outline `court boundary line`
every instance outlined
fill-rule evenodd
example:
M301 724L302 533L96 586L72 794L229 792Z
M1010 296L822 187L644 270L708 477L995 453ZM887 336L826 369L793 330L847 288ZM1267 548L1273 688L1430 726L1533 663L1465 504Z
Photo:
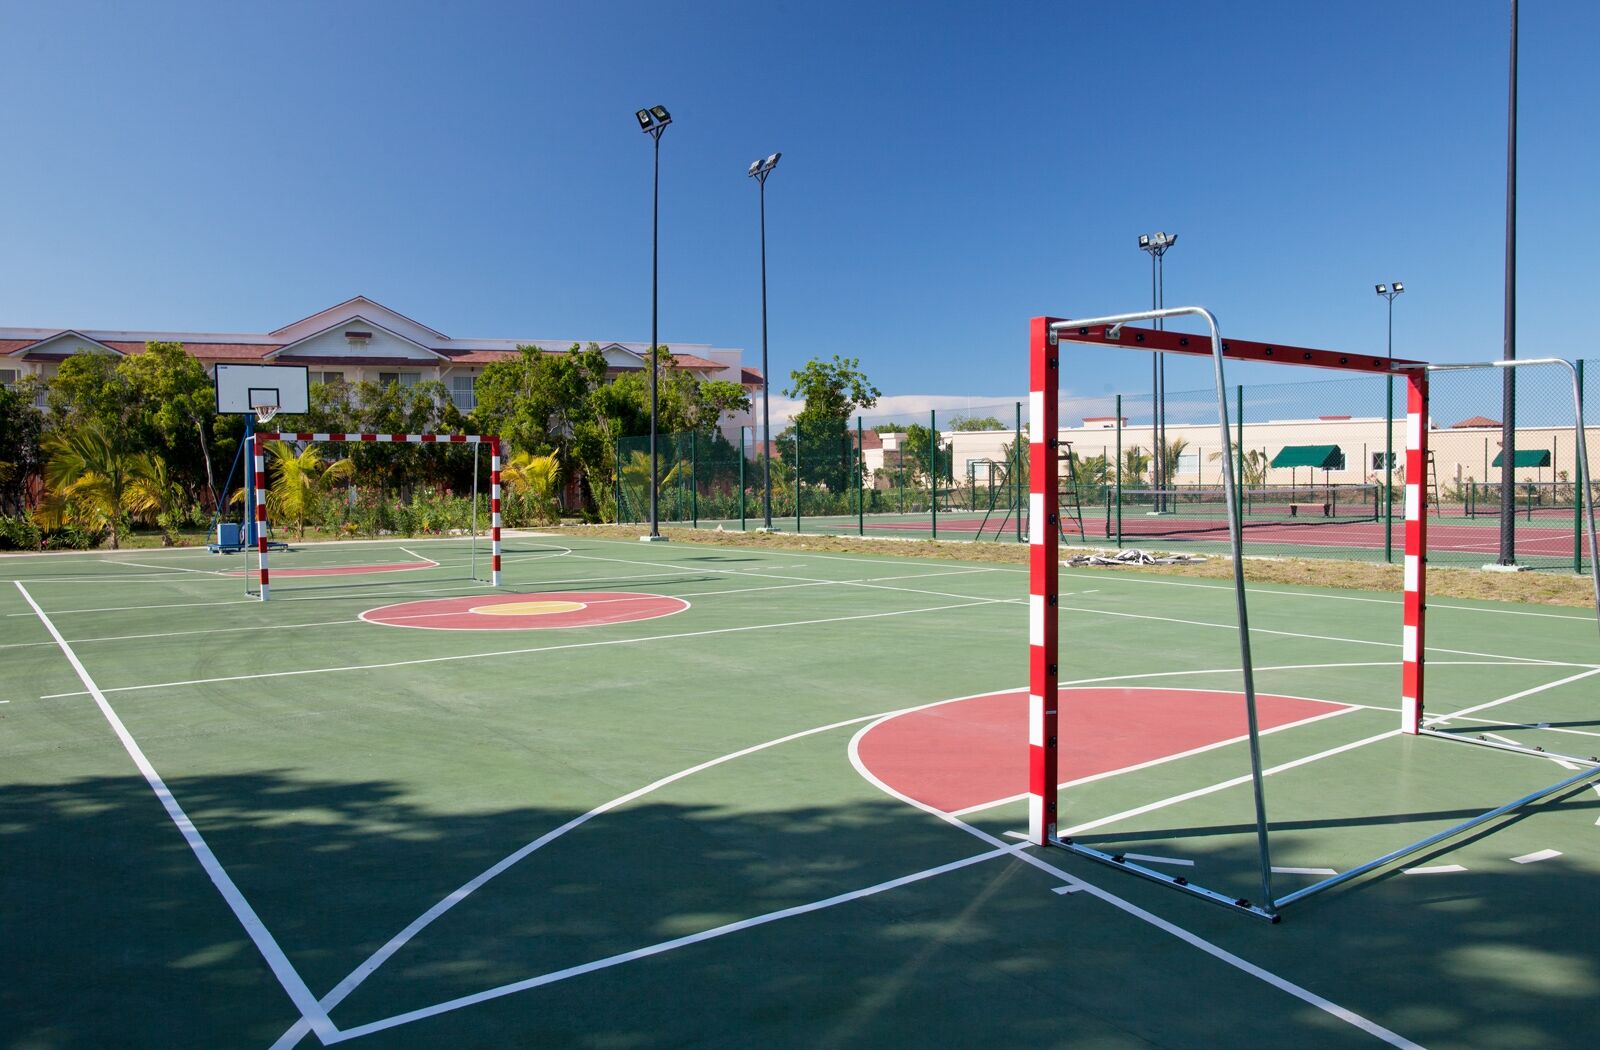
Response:
M259 916L246 899L191 819L131 734L72 648L20 580L14 584L52 637L162 807L210 879L313 1034L326 1045L336 1039L338 1030Z
M234 682L305 676L330 673L343 673L523 655L544 652L677 640L756 631L801 627L931 613L999 604L1003 601L986 599L939 606L877 612L819 619L744 625L691 632L578 642L375 663L291 670L117 687L105 690L106 693L124 693ZM41 695L40 699L57 699L85 695L80 692Z

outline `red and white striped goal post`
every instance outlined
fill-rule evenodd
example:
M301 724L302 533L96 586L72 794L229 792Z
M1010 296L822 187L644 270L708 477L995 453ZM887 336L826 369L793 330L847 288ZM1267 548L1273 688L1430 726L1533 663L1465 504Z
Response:
M491 586L499 587L501 583L501 442L498 435L440 434L427 433L407 434L316 432L256 432L253 437L256 530L259 567L260 600L268 601L269 589L266 495L265 444L270 441L284 440L320 443L395 443L488 445L490 450L491 548Z

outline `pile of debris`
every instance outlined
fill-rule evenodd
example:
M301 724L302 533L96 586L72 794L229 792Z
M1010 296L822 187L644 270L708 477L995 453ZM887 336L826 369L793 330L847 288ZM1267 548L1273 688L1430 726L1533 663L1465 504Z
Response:
M1098 552L1079 554L1063 560L1063 564L1074 567L1089 566L1160 565L1201 563L1207 560L1204 556L1181 554L1158 554L1131 547L1109 555Z

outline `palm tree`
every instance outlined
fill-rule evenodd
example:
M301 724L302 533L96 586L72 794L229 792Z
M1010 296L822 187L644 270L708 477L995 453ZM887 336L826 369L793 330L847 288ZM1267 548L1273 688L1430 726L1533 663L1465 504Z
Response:
M160 526L163 531L163 546L175 545L177 527L182 518L186 502L182 486L172 477L166 461L151 454L148 458L150 470L131 481L125 498L127 508L147 522Z
M47 528L69 523L95 531L109 529L112 550L120 547L120 519L122 512L133 509L134 484L153 476L157 470L150 455L131 451L113 441L99 423L88 423L70 430L54 432L41 443L47 457L44 474L48 494L40 509L40 520Z
M347 458L325 463L317 446L309 443L297 453L288 442L274 441L266 444L269 479L268 510L283 520L293 520L297 528L297 537L303 538L307 514L315 507L319 495L327 491L333 482L350 478L354 472L354 463Z
M1124 451L1123 462L1124 484L1136 487L1143 483L1146 470L1149 468L1151 457L1138 446L1132 446Z
M511 491L529 496L542 519L551 523L559 521L559 509L556 497L560 469L559 454L539 455L524 451L514 454L501 468L501 480ZM646 464L644 480L648 481L648 468Z
M1159 487L1169 489L1173 487L1173 481L1176 475L1181 455L1190 446L1186 438L1178 437L1168 443L1162 471L1164 476Z
M1244 452L1242 477L1237 480L1241 487L1245 489L1255 488L1264 485L1268 467L1267 458L1263 450L1251 449ZM1222 452L1213 452L1208 455L1208 461L1217 462L1222 458Z

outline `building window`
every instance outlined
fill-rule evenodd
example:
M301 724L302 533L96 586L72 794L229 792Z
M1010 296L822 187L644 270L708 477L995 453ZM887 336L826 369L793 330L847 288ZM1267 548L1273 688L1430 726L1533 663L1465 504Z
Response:
M321 383L327 385L339 384L345 381L343 372L331 371L316 372L308 372L308 383Z
M1388 458L1390 469L1392 469L1396 466L1398 453L1393 453L1375 452L1371 454L1371 470L1376 471L1382 471L1384 468L1384 461L1386 454Z
M475 388L476 376L451 376L450 394L453 402L460 411L467 412L473 410L476 405Z
M421 372L380 372L378 378L379 385L385 387L392 383L397 384L404 389L414 386L421 381Z
M0 369L0 386L9 387L15 385L18 379L18 371L15 369Z

